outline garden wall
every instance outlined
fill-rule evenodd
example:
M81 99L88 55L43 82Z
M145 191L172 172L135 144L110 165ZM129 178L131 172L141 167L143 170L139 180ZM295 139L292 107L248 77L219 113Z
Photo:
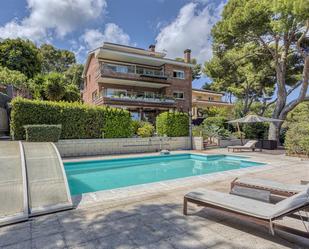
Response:
M126 154L131 153L153 152L160 151L161 149L174 150L190 150L190 137L152 137L150 138L129 138L107 139L81 139L59 140L59 142L55 143L62 157L94 156L99 155Z

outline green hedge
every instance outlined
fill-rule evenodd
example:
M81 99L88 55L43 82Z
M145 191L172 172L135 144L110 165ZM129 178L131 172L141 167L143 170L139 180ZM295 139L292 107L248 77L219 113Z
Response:
M97 138L105 137L103 138L122 138L132 136L131 118L129 112L121 109L90 106L79 103L57 102L24 99L20 98L17 98L12 101L11 124L11 134L14 139L25 139L24 125L35 124L61 124L62 128L61 139Z
M26 141L33 142L56 142L59 140L61 133L61 125L24 125L26 137Z
M188 136L189 134L189 118L187 114L186 113L174 112L172 113L168 112L164 112L159 115L158 115L156 119L156 123L157 133L161 136L166 135L170 137L175 137Z
M309 123L305 122L301 122L294 124L287 130L285 140L285 148L287 152L287 154L292 155L304 155L309 156Z

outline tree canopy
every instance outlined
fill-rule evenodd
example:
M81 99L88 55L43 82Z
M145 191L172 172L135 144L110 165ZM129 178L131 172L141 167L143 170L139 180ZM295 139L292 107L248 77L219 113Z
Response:
M40 46L40 51L42 59L42 73L59 72L63 73L64 72L69 69L72 65L76 63L75 55L73 52L66 50L58 49L53 46L49 44L44 44Z
M261 56L270 56L270 63L275 79L276 95L276 99L268 103L269 105L274 104L272 116L274 118L285 119L288 113L296 107L301 102L309 99L306 95L308 87L309 69L309 51L308 47L309 13L309 7L308 0L275 0L271 1L267 0L229 0L225 6L222 15L222 19L212 28L213 42L213 51L215 56L226 56L233 51L244 48L249 45L253 44ZM282 123L270 125L269 138L277 140ZM288 99L289 94L300 87L300 92L297 98L289 102ZM230 85L235 83L232 79Z
M198 79L201 77L202 71L201 64L197 63L197 60L194 58L192 58L190 62L190 63L194 65L194 67L192 69L192 78L193 80ZM182 58L175 58L176 61L179 61L184 62L184 59Z
M34 77L38 73L41 71L41 58L39 49L35 45L34 43L28 40L16 39L6 39L0 42L0 66L5 67L11 70L15 70L20 72L30 78Z

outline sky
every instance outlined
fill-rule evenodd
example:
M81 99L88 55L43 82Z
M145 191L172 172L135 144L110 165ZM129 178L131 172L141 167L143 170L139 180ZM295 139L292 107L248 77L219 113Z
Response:
M200 64L212 58L210 29L219 19L225 0L124 0L5 0L0 0L1 4L0 15L0 38L13 38L20 37L30 39L38 45L45 43L50 43L57 47L74 51L80 64L84 62L88 51L100 46L105 41L146 48L151 44L155 44L158 51L165 51L169 58L183 57L183 51L189 47L192 51L192 56L197 59ZM200 88L208 79L204 77L193 83L193 87Z
M154 43L157 51L165 51L169 58L183 57L183 51L188 48L192 50L192 57L196 58L202 64L212 57L212 49L211 28L220 18L221 13L227 0L8 0L0 0L1 5L0 12L0 38L13 38L20 37L32 40L35 44L49 43L59 48L72 50L75 54L79 63L84 63L88 51L100 46L105 41L145 48ZM193 82L193 88L200 88L210 79L204 76ZM294 99L299 92L295 91L289 98Z

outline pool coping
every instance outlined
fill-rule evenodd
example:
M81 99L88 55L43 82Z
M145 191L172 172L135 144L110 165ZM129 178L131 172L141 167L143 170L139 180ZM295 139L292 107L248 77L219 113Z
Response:
M179 178L135 185L107 190L102 190L76 195L72 195L73 206L76 208L82 208L88 206L98 205L108 201L113 201L121 199L132 198L146 195L157 194L167 191L175 190L185 186L207 183L220 180L223 180L229 177L237 177L249 173L263 171L269 169L275 168L276 166L262 160L258 160L254 159L254 161L248 160L251 162L261 163L264 165L258 165L245 168L228 170L224 171ZM214 154L210 154L194 152L177 151L172 154L192 154L202 156L212 156L221 155L239 157L246 159L253 158L250 156L246 156L235 154L232 155L223 153ZM81 159L65 160L64 162L98 161L102 160L117 159L119 155L114 156L108 156L97 160ZM145 154L136 154L132 155L127 155L120 158L145 157ZM149 156L157 155L157 153L146 153Z

